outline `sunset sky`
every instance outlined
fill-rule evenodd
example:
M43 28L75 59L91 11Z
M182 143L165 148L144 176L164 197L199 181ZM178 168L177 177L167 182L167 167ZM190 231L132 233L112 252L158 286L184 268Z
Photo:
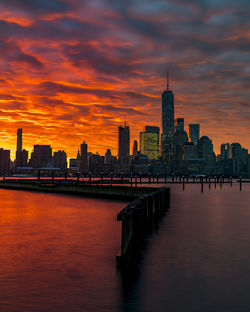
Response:
M16 128L23 128L23 146L31 152L33 144L50 144L54 150L64 149L70 158L76 156L78 147L83 140L87 142L90 151L103 153L110 147L113 154L117 154L117 127L124 122L125 115L130 128L131 140L138 139L138 135L145 125L161 126L161 93L165 89L167 68L170 68L171 88L175 94L175 117L185 117L185 123L201 123L201 135L206 135L213 140L216 153L223 142L238 142L250 150L250 0L170 0L166 1L148 0L0 0L0 147L12 149L12 158L16 147Z

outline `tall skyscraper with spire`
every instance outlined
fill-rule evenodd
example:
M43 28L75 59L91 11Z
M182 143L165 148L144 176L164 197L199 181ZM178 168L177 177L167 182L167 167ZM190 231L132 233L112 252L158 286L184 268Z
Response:
M161 153L163 161L165 162L170 172L171 170L172 172L173 149L174 127L174 95L172 91L170 90L169 85L169 69L167 72L167 90L163 91L162 96L162 126L161 149Z

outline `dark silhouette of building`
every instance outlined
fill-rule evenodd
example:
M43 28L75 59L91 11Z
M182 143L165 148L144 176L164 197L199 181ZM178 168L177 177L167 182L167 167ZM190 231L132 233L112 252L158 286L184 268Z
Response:
M184 131L184 118L177 118L175 121L175 126L176 132L183 131Z
M34 168L48 168L52 167L52 149L50 145L34 145L34 149L32 153L31 154L30 162L30 166Z
M18 167L27 167L28 161L28 151L24 150L22 150L22 129L20 128L21 129L17 129L17 140L16 157L15 166Z
M17 129L17 147L16 151L22 151L22 129L20 128L21 129Z
M20 151L16 151L16 164L15 162L16 167L27 167L28 163L28 151L24 150Z
M190 141L196 145L200 137L200 125L198 124L189 124L189 137Z
M58 150L60 151L54 152L53 160L53 164L55 168L59 168L63 170L66 170L67 168L67 155L64 151Z
M126 125L126 122L125 125L126 126L119 126L119 139L118 156L120 164L127 164L129 163L130 149L130 133L129 126Z
M176 131L174 135L174 162L174 173L177 175L183 174L184 170L184 145L188 142L188 138L187 134L184 130L184 119L182 118L178 118L177 120L176 127Z
M137 140L134 140L133 149L133 156L135 157L137 155L138 149L138 144Z
M80 171L83 175L83 173L87 173L89 168L88 167L88 146L85 142L84 140L83 142L80 146Z
M174 96L173 92L169 89L169 70L167 73L167 90L165 90L162 94L162 128L161 147L161 151L162 159L166 164L170 171L172 170L173 148L174 126Z
M211 140L206 136L204 136L199 139L196 148L197 146L197 151L198 157L204 159L205 164L205 168L203 173L206 174L211 175L217 173L216 170L216 158L213 149L213 145L212 140Z
M10 150L6 150L2 148L0 148L0 172L1 174L5 174L9 172L10 168Z

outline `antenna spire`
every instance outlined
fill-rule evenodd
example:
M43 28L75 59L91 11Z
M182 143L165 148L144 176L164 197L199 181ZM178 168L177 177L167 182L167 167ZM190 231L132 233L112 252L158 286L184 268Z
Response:
M167 91L169 91L169 69L167 69Z

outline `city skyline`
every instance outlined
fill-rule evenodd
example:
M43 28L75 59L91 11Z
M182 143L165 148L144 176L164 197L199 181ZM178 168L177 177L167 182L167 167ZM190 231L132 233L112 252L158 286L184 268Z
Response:
M215 152L219 153L221 143L238 142L250 150L249 133L249 59L248 6L246 1L231 1L209 2L204 0L187 2L181 1L152 2L143 0L127 4L122 1L101 1L86 3L80 1L56 0L50 5L46 2L0 1L1 44L0 55L0 95L1 147L11 150L13 160L16 140L16 129L22 128L26 134L24 142L25 148L31 152L33 144L50 144L58 151L62 145L70 157L75 157L75 148L84 140L88 143L92 152L100 151L103 155L107 148L117 152L117 128L123 121L125 113L129 121L131 141L138 139L138 133L143 130L144 125L161 126L161 93L165 89L167 66L171 73L171 88L175 95L175 116L184 118L187 124L201 124L201 136L206 135L213 140Z

